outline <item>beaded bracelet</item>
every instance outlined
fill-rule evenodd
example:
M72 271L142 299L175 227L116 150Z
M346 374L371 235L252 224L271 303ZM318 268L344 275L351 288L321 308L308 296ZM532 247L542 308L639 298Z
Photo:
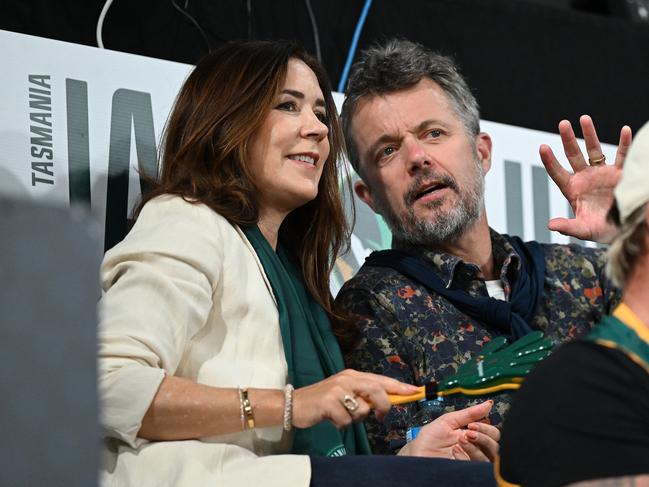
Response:
M283 427L284 431L291 431L292 427L293 398L293 394L294 388L292 384L287 384L284 388L284 404Z

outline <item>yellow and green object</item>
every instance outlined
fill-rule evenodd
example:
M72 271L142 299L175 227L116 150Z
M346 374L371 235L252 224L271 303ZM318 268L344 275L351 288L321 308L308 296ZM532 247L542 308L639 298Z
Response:
M420 387L420 391L415 394L402 396L398 395L390 395L391 404L401 404L421 400L460 394L472 396L479 396L507 390L514 390L519 388L524 379L534 367L538 363L550 354L554 344L539 331L533 331L511 344L503 337L494 338L485 345L479 354L458 367L457 372L445 378L438 383L432 383Z

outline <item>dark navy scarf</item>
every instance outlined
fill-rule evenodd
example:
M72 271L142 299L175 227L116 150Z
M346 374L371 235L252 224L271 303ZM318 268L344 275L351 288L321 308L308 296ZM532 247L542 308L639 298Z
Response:
M530 324L542 299L545 268L544 252L538 242L523 242L519 237L504 235L520 258L520 272L512 284L511 294L509 302L490 297L473 297L464 290L447 288L444 282L438 275L434 266L423 259L399 250L374 251L365 261L365 266L392 268L404 275L419 282L431 291L445 298L465 314L481 322L514 340L523 336L532 331Z

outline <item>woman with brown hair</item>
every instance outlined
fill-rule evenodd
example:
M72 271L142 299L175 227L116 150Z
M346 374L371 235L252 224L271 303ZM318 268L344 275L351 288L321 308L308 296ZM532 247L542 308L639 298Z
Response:
M104 294L100 303L99 387L103 405L102 420L108 447L102 478L107 485L249 485L253 483L305 486L324 478L321 470L331 468L327 458L370 451L361 422L372 407L379 418L389 410L388 394L412 394L413 387L385 377L343 369L341 355L329 322L337 319L329 290L329 276L334 258L348 236L337 180L342 139L328 80L319 64L291 43L241 42L228 44L201 61L183 85L165 130L161 177L140 205L137 220L128 237L106 254L101 271ZM485 425L475 425L471 435L460 428L485 416L491 405L487 403L439 418L408 447L409 454L480 459L492 457L497 447L497 431ZM332 462L339 471L359 474L358 465ZM484 482L485 466L462 470ZM411 467L430 471L429 461Z

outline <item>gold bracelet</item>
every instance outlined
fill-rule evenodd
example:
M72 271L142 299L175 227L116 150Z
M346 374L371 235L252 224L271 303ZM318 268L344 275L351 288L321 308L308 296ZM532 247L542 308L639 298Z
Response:
M240 391L240 397L241 403L248 429L255 429L255 424L253 410L251 403L248 397L248 392L247 388L241 388Z
M240 407L240 415L241 429L244 430L246 429L245 420L244 408L242 391L241 388L237 387L238 395L239 395Z

